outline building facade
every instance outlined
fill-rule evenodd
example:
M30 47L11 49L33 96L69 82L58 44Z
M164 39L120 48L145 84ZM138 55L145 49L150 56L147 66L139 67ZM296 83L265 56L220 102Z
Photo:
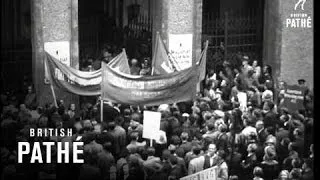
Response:
M92 3L86 0L57 0L53 2L49 0L2 0L2 46L1 55L3 59L2 64L2 76L6 79L18 72L26 74L32 72L33 81L40 98L48 101L52 99L49 86L44 83L44 69L43 63L45 43L67 41L70 47L70 65L78 69L84 54L89 54L93 57L98 57L105 43L112 43L126 48L130 58L137 57L144 47L149 47L144 55L151 56L156 32L160 33L170 52L172 37L179 39L176 35L180 35L192 43L191 65L200 54L203 43L209 39L208 65L214 66L220 63L224 59L232 60L238 53L246 54L253 60L258 60L261 65L271 65L275 81L284 81L290 84L296 84L298 79L306 79L308 87L313 88L313 31L314 25L313 0L300 1L284 0L186 0L96 0ZM57 90L59 98L65 98L77 101L77 97L67 93ZM225 52L219 56L218 51L222 45ZM8 82L4 81L2 85L7 86ZM14 66L13 70L5 67ZM16 81L21 82L21 78Z

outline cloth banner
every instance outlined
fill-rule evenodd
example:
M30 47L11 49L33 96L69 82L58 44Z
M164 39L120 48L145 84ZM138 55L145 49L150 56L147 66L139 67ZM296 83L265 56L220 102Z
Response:
M209 45L208 39L205 44L205 47L201 54L198 62L196 63L199 64L201 59L203 60L201 61L204 61L201 65L200 69L202 69L200 73L198 85L197 83L197 92L200 92L201 90L201 83L200 85L201 81L203 81L205 79L206 75L206 63L207 55L208 43Z
M209 44L208 39L205 44L205 47L201 54L201 55L197 63L198 64L200 64L201 63L201 68L200 66L201 71L200 74L199 81L203 81L205 79L206 75L206 66L207 52L208 46ZM202 64L200 61L200 60L203 61Z
M287 108L290 112L295 112L295 111L304 109L304 97L306 89L297 85L288 85L285 91L284 98L284 102L282 106L283 107Z
M156 39L155 47L155 51L152 60L152 75L156 75L172 73L173 72L178 70L175 67L173 62L169 58L167 49L166 49L162 39L161 38L159 32L157 32Z
M217 167L212 167L210 168L209 168L191 175L180 178L180 180L217 180Z
M128 61L128 59L124 48L122 52L123 53L121 53L111 60L108 64L111 68L112 67L116 69L116 71L118 71L126 74L130 74L130 67Z
M185 101L193 100L196 95L196 86L199 80L200 72L204 70L200 68L202 67L204 62L202 58L199 64L186 69L181 71L175 72L169 74L165 74L157 76L136 76L130 75L115 71L114 68L112 68L103 63L102 64L103 71L102 72L102 82L101 86L102 90L102 98L115 103L137 105L146 105L150 106L164 104L168 104Z
M98 70L90 72L77 70L77 69L70 67L62 63L58 60L50 55L50 54L46 52L45 65L45 77L52 83L57 87L78 95L89 96L96 96L101 94L101 89L102 75L102 68ZM115 68L115 70L120 71L126 73L130 72L128 61L125 51L124 51L118 55L109 62L108 66Z

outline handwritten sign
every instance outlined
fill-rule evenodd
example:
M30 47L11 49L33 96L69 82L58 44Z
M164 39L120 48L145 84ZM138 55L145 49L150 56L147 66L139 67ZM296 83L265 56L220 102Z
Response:
M68 66L72 65L71 64L70 55L70 42L68 41L58 41L56 42L45 42L44 45L44 50L64 64ZM64 80L64 77L62 73L59 69L55 69L55 77L56 77L60 80Z
M160 132L160 126L161 114L160 112L144 111L143 128L143 138L154 139L156 140L160 138L158 136L160 135L159 130Z
M191 175L180 178L180 180L216 180L217 178L217 167L211 167L213 168L209 168L194 174L191 174Z
M182 70L188 68L192 66L192 51L193 35L191 34L169 34L169 57L172 59L173 63L178 70Z

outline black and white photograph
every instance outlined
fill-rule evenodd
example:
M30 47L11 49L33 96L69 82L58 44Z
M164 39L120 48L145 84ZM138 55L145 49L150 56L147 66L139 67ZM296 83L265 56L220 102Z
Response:
M314 180L316 171L314 156L314 0L1 0L1 42L0 165L0 180L180 180Z

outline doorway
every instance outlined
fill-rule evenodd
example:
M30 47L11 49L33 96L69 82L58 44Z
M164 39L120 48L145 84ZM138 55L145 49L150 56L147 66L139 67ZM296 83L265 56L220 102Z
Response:
M203 3L202 38L203 41L209 40L207 67L216 69L217 66L221 65L224 60L228 60L232 64L238 64L237 58L244 55L248 56L250 60L257 60L260 65L262 65L262 53L263 31L264 0L239 0L235 1L229 0L204 0Z
M2 91L5 90L26 91L26 87L28 84L32 84L32 57L31 34L31 11L30 0L2 0L1 3L1 79Z

